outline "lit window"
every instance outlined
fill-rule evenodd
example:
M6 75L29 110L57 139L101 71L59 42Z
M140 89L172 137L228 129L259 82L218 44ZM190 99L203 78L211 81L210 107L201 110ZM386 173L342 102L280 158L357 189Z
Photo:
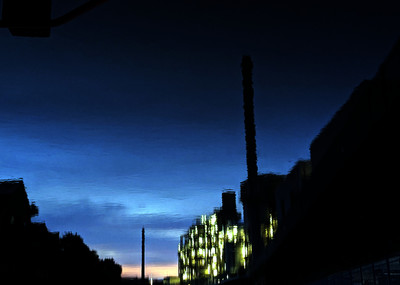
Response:
M213 214L210 219L211 226L212 225L216 225L216 223L217 219L216 214Z

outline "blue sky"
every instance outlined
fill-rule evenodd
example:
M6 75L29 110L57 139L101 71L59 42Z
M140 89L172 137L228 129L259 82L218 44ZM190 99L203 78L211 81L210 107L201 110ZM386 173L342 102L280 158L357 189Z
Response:
M81 235L87 244L103 257L113 257L123 265L139 265L141 229L145 225L147 234L147 263L161 265L176 264L179 237L199 215L209 213L221 204L221 194L226 188L239 192L240 182L246 179L245 151L240 63L243 54L251 54L254 64L255 111L259 167L260 172L287 173L298 159L308 159L310 142L360 82L373 76L399 35L399 18L394 9L365 6L365 10L350 6L333 7L288 5L241 1L218 4L209 1L136 3L113 0L61 27L54 29L48 39L13 38L6 29L0 30L0 81L0 145L2 152L0 163L0 178L24 178L29 198L40 206L37 221L45 221L50 231L74 231ZM58 15L83 1L55 1L54 13Z

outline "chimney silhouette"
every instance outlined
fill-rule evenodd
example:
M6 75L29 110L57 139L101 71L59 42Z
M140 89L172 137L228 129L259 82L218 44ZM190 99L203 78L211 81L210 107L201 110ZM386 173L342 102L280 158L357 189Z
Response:
M236 195L234 191L228 191L223 193L222 194L222 211L235 218L235 214L237 217L236 199Z
M246 148L246 155L247 165L248 181L251 189L254 184L256 180L258 171L257 162L256 145L256 141L255 137L256 133L254 119L254 105L253 101L254 95L252 76L253 64L250 56L243 56L241 66L243 79L242 83L243 87L244 115L245 132Z
M141 279L143 279L144 281L145 275L145 229L143 226L142 231L142 255L141 272Z

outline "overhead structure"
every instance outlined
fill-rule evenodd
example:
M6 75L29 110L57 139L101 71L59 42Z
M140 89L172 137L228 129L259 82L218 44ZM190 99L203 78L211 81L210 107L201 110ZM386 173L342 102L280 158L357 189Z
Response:
M3 0L2 13L2 18L0 21L0 28L8 28L13 36L34 37L49 37L51 28L64 24L99 5L107 1L108 0L90 0L82 5L63 15L54 19L51 19L52 0Z

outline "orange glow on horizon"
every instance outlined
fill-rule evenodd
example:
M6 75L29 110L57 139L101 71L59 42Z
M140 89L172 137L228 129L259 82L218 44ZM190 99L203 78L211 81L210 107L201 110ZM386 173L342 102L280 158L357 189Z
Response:
M174 264L147 264L145 269L145 273L146 277L151 277L154 279L161 279L167 276L178 276L178 268L177 264L173 263ZM139 265L125 264L126 265L122 265L122 277L136 277L140 278L141 276L141 266Z

